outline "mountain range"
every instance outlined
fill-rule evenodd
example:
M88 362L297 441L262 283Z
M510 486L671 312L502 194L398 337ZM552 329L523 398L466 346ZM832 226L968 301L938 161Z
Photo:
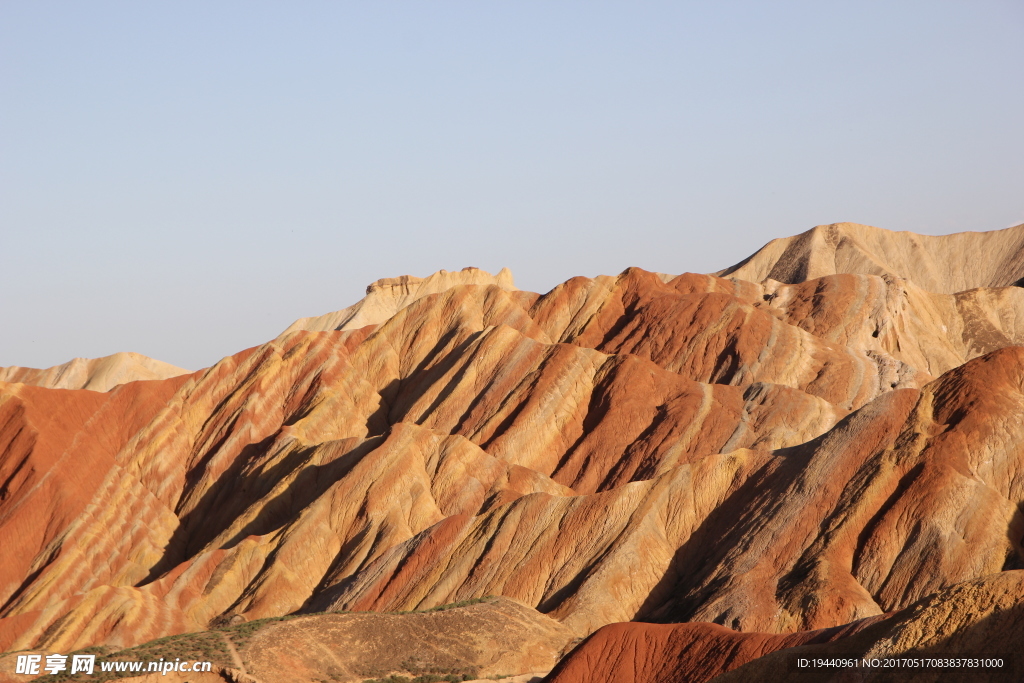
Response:
M274 339L193 373L131 353L44 369L0 368L0 653L0 681L18 653L93 650L111 656L180 634L229 634L249 623L255 634L208 674L158 680L360 681L389 676L545 676L552 681L776 681L797 655L1012 654L1024 639L1024 421L1024 227L933 237L844 223L773 241L739 264L712 274L669 275L630 268L616 276L573 277L544 294L518 290L506 269L494 276L478 269L378 280L352 307L294 323ZM297 658L287 671L266 651L287 634L292 652L313 648L323 630L335 651L400 652L439 663L435 672L380 654L371 665L343 656ZM934 680L935 672L900 672L896 680ZM472 655L454 646L469 634L481 642ZM1005 668L965 680L1009 680ZM819 672L795 672L793 680L831 680ZM893 672L875 671L855 680L890 680Z

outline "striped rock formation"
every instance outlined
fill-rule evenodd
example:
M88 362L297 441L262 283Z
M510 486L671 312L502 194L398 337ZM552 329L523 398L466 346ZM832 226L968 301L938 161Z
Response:
M516 290L506 270L495 277L478 270L378 281L355 307L296 323L277 338L187 376L125 384L105 394L0 384L0 535L12 560L0 575L0 649L122 647L231 620L337 610L402 611L494 595L509 597L561 622L578 639L616 622L705 623L711 640L729 632L784 634L831 629L901 610L959 584L1024 567L1024 425L1024 301L1019 288L994 286L1016 273L1013 253L1003 253L998 269L977 268L968 292L927 287L899 244L956 244L931 250L934 260L999 244L1008 250L1024 228L933 242L867 228L862 242L891 259L876 272L851 256L807 280L777 263L821 261L793 237L769 269L763 250L742 265L759 281L691 274L671 276L630 269L615 277L573 278L543 295ZM859 235L849 225L812 230L813 235Z
M899 612L860 620L839 627L783 634L740 632L712 623L663 624L621 623L601 628L563 659L547 679L551 683L661 681L667 683L739 683L781 680L814 683L825 681L870 681L941 680L997 682L1019 680L1024 674L1024 661L1018 658L1020 635L1024 626L1024 571L1005 571L944 589ZM974 658L990 660L991 666L928 668L924 667L888 668L880 666L833 671L798 667L798 659L846 660L939 659L966 652Z

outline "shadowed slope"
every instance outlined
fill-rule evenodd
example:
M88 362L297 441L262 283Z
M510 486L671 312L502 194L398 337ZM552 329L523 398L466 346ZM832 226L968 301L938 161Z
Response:
M875 683L905 681L951 681L969 683L996 683L1019 680L1024 676L1024 663L1020 651L1024 626L1024 571L1006 571L956 585L929 596L885 619L869 625L853 635L830 643L810 644L771 654L714 678L715 683L737 683L778 679L784 671L786 680L810 683L854 680ZM882 668L845 672L828 675L820 671L795 672L788 666L791 657L849 656L870 659L898 656L912 658L943 658L951 655L1002 658L1003 666L996 668L890 669Z
M789 681L1016 681L1024 668L1024 661L1017 660L1024 614L1019 605L1024 596L1024 571L1008 571L952 586L896 613L868 618L833 628L780 635L754 632L739 632L710 623L661 624L617 623L598 630L558 664L546 681L550 683L573 683L598 680L610 683L730 683L784 680ZM819 669L798 671L793 665L795 658L827 658L946 657L959 654L975 657L1002 655L1005 665L999 669L869 668L830 672Z
M744 630L780 631L827 627L902 607L943 587L1020 563L1024 525L1017 506L1024 496L1024 429L1017 417L1024 408L1024 347L1009 347L967 363L917 392L895 392L874 402L820 438L802 446L783 451L743 495L717 511L700 539L701 555L681 556L677 567L675 596L664 606L649 616L682 620L713 621Z

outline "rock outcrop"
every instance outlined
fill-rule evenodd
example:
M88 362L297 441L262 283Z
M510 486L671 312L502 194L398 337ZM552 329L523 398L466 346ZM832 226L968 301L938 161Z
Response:
M999 286L1015 272L1017 230L927 239L841 225L834 230L888 257L880 271L824 265L801 245L832 233L823 229L774 248L787 259L756 255L743 266L756 281L710 275L667 276L632 268L615 277L573 278L543 295L515 290L507 270L494 277L475 269L377 282L356 307L297 323L276 338L191 375L121 385L106 393L0 384L0 535L14 551L0 574L0 650L128 647L167 635L202 631L227 619L253 620L312 612L421 610L491 595L506 597L558 621L568 634L608 649L617 637L662 652L736 652L725 660L701 655L707 676L777 649L854 637L855 630L963 585L1024 569L1024 425L1024 289ZM949 281L972 286L963 292L930 281L960 267L952 254L977 254L1002 244L997 266L981 264ZM644 671L659 671L669 655L636 652ZM906 244L928 247L915 262Z
M314 317L300 319L287 328L283 334L300 330L311 331L328 331L357 329L361 327L383 323L403 308L426 296L442 292L458 285L493 285L511 292L519 291L514 286L512 273L505 267L496 276L476 268L468 267L454 273L442 270L425 278L406 276L378 280L366 287L366 296L358 302L342 310Z

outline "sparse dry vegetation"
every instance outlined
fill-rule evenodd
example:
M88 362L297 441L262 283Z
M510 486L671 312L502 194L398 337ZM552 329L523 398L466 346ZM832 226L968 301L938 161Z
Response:
M169 636L121 650L102 647L90 647L69 654L97 654L96 670L92 676L64 672L53 675L45 675L33 680L51 683L78 681L107 681L137 676L140 672L100 672L99 661L176 661L210 661L215 668L236 666L224 640L225 636L240 652L248 646L253 636L266 626L294 619L329 614L346 614L347 612L318 612L283 615L232 624L224 618L212 630ZM438 669L414 660L401 663L406 675L375 671L365 673L373 683L429 683L460 682L477 678L477 669L473 667ZM487 596L464 600L420 610L388 612L392 614L429 613L461 608L494 600L495 596ZM330 683L343 680L342 672L328 669L324 683Z

